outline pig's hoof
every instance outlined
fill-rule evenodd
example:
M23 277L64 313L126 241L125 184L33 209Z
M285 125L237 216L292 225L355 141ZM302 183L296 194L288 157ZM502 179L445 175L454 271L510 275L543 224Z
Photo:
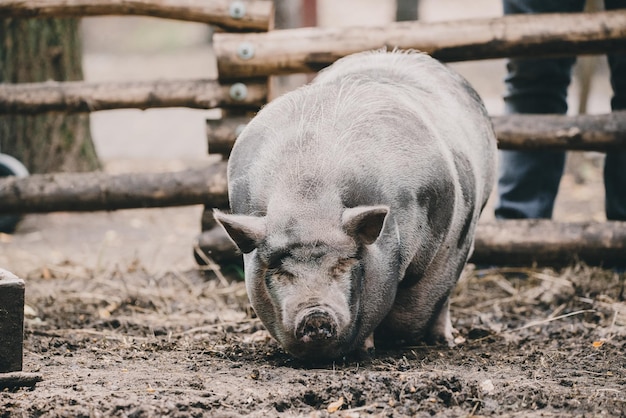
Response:
M432 345L446 346L452 349L456 345L455 340L453 336L453 331L456 335L457 331L450 327L449 332L434 332L435 330L429 334L425 340L427 344Z
M355 355L356 359L363 362L364 361L369 361L376 357L376 351L374 346L367 348L363 346L363 347L360 348L356 350Z
M362 346L356 351L356 355L358 359L363 360L371 360L375 355L374 334L367 337Z

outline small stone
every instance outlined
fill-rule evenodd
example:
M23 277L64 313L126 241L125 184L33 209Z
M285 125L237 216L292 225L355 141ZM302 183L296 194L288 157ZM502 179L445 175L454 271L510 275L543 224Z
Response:
M495 387L493 383L490 379L486 379L488 380L484 380L481 384L481 388L484 393L488 394L492 393L495 389Z

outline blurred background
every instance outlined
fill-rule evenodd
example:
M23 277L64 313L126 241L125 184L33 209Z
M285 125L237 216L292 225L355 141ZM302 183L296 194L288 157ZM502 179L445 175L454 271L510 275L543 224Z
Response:
M140 266L153 272L176 269L185 270L195 267L191 245L200 231L200 222L203 206L177 208L124 210L115 212L59 213L26 216L14 235L0 234L0 265L24 277L36 270L41 275L40 267L61 269L80 266L96 271ZM94 17L82 19L83 68L86 81L114 81L195 78L217 78L216 65L211 43L212 28L203 24L135 17ZM217 159L207 154L206 118L219 116L218 110L164 109L102 111L89 114L91 134L104 170L110 173L183 169L191 165L206 164ZM603 155L596 153L571 153L553 218L563 221L604 220L604 191L601 175ZM317 15L302 16L296 7L298 17L322 26L384 25L396 19L396 0L317 0ZM505 59L449 64L468 79L482 97L491 115L501 115L503 110L502 94L504 90ZM421 21L435 21L502 16L500 0L420 0L417 13ZM586 106L586 113L608 113L611 94L606 59L602 57L586 57L592 72L589 96ZM578 113L580 104L580 77L575 76L569 94L570 114ZM488 206L482 218L493 219L492 206ZM290 26L278 19L278 26ZM293 7L296 1L283 0Z
M98 17L82 19L85 78L90 81L129 80L179 78L216 78L216 67L210 43L211 31L207 25L151 18L129 17ZM214 111L182 109L151 109L146 111L136 110L119 110L91 113L91 126L93 137L100 157L105 163L115 159L189 159L202 158L207 152L204 119ZM396 19L396 0L317 0L317 26L341 26L384 25ZM502 114L503 108L502 95L504 90L505 60L480 61L449 64L467 78L480 94L492 116ZM419 0L418 17L423 21L438 21L484 17L497 17L502 15L501 0ZM609 100L611 96L606 59L597 56L593 60L595 68L587 110L588 114L610 112ZM580 94L579 78L574 77L569 96L571 114L577 114Z

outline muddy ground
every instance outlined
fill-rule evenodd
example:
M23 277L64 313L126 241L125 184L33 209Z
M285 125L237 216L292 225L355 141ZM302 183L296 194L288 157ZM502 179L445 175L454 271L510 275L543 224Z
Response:
M423 346L378 350L372 359L347 358L324 364L312 364L292 359L272 340L250 310L242 282L222 280L207 271L170 272L159 275L150 274L138 264L100 273L72 264L36 269L26 278L28 286L24 370L41 374L44 379L33 388L0 391L0 416L150 417L155 416L429 416L626 416L626 331L625 274L579 266L557 271L546 269L467 269L452 299L452 316L460 341L455 348Z

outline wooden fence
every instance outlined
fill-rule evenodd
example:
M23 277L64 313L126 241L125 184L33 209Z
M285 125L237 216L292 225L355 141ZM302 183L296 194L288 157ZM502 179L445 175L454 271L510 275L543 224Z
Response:
M239 131L255 111L271 97L267 81L269 76L301 72L314 72L351 53L384 47L412 48L427 52L443 61L477 60L501 57L552 56L626 51L626 10L575 14L524 15L437 23L403 22L377 28L309 28L273 30L273 3L267 0L42 0L5 0L0 3L0 17L45 17L114 15L141 15L208 23L229 31L214 35L219 79L117 83L58 82L0 85L0 112L30 114L46 112L88 112L111 109L183 106L197 108L220 108L224 117L207 121L209 151L227 157ZM207 209L202 218L203 233L197 238L201 248L216 260L225 262L238 257L224 235L215 226L211 213L212 207L227 208L226 163L222 162L206 170L188 170L177 173L112 175L101 173L67 173L0 179L0 213L22 213L79 210L111 210L124 208L204 204ZM578 259L596 264L610 264L626 260L626 222L556 223L548 220L480 222L477 233L474 261L489 264L564 264ZM555 115L512 115L493 118L500 149L565 149L607 151L626 148L626 112L614 112L606 115L559 116Z

